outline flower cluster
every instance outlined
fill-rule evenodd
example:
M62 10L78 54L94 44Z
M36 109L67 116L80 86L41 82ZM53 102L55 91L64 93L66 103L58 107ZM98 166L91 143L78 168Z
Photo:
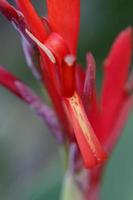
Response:
M46 105L36 94L17 78L8 72L2 67L0 67L0 84L4 86L33 108L38 115L42 118L60 143L66 142L77 144L81 154L85 167L91 168L104 161L107 157L105 151L109 154L117 139L126 120L129 112L133 104L133 97L132 93L133 87L133 76L129 74L132 57L132 28L128 28L120 33L116 39L104 63L104 74L103 85L100 94L100 98L97 94L95 83L96 73L96 66L94 58L91 53L87 53L87 66L85 71L77 61L76 56L79 29L80 13L80 0L46 0L47 5L48 17L39 17L34 8L29 0L16 0L17 9L11 5L5 0L0 0L0 12L10 21L20 34L22 41L24 51L28 65L37 79L41 80L43 86L45 86L53 104L54 110Z

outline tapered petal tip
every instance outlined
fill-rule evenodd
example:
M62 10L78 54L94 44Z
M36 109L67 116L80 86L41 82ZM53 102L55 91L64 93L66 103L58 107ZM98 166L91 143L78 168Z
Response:
M108 158L108 156L106 152L104 151L103 151L99 158L95 158L94 156L94 159L91 159L91 156L90 158L86 160L87 159L83 158L83 162L86 169L93 169L98 166L103 165L104 165Z
M133 40L133 29L130 27L121 32L117 37L114 42L108 56L105 61L104 66L105 73L104 77L102 95L102 131L101 140L103 141L107 139L110 132L113 127L113 125L117 119L118 112L120 111L121 107L121 103L124 95L123 94L126 82L127 82L132 60ZM106 119L106 124L105 122Z
M133 31L132 27L128 27L128 28L124 30L121 32L120 33L114 42L109 53L108 57L105 61L105 67L113 61L115 62L117 61L118 63L118 59L121 60L119 59L124 59L124 60L128 59L129 56L131 56L131 54L133 43ZM120 57L123 56L124 56L124 58ZM119 57L116 56L118 55Z

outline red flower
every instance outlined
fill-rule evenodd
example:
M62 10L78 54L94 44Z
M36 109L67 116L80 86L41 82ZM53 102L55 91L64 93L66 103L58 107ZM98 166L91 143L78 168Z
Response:
M128 111L132 105L133 101L131 93L132 88L132 84L128 82L128 75L131 62L132 46L132 29L129 28L121 33L120 34L115 42L105 63L105 75L103 83L103 88L101 94L101 103L97 98L95 84L95 62L93 56L90 54L87 55L87 68L85 72L76 61L76 53L79 29L80 7L80 0L47 0L48 18L40 18L31 4L29 0L16 0L16 3L20 12L8 4L6 0L2 0L0 3L0 9L7 18L13 22L34 53L38 52L39 54L37 59L40 67L39 71L42 78L43 83L47 89L52 101L61 126L62 124L62 132L68 136L70 142L74 140L78 145L86 167L92 167L105 160L106 156L103 148L110 149L117 138L120 130L125 121L125 116L122 112L126 112L126 116L127 118ZM18 87L14 83L16 79L0 68L0 83L5 86L24 100ZM28 57L31 61L33 55L28 52ZM37 70L35 66L33 66Z

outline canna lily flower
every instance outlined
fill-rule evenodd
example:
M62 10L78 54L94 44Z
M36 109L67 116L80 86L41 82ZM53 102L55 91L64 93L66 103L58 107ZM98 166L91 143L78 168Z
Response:
M36 78L40 78L43 86L45 86L53 104L54 111L50 108L26 86L19 80L1 67L0 70L0 84L4 86L16 95L30 106L34 108L35 112L42 118L59 141L64 142L69 141L69 144L73 143L77 144L86 168L91 168L106 160L107 156L105 151L109 153L117 140L123 126L128 116L128 114L133 104L133 98L132 91L133 87L132 74L129 78L129 73L131 65L132 53L132 27L122 31L116 39L104 64L104 73L103 86L101 90L100 98L98 98L95 83L96 64L94 58L91 53L87 53L87 66L85 71L77 62L76 55L78 39L80 15L80 0L47 0L48 17L39 17L34 8L29 0L16 0L17 9L12 6L5 0L0 0L0 10L8 20L12 22L15 27L19 32L21 36L24 51L28 64ZM52 113L49 116L48 112Z

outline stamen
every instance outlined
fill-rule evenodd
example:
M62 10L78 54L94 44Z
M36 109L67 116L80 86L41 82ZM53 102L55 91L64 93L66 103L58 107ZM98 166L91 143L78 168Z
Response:
M56 62L56 60L53 54L50 50L51 49L49 49L42 43L29 31L27 30L29 29L25 29L26 32L31 39L42 49L49 58L51 61L51 62L55 64Z

